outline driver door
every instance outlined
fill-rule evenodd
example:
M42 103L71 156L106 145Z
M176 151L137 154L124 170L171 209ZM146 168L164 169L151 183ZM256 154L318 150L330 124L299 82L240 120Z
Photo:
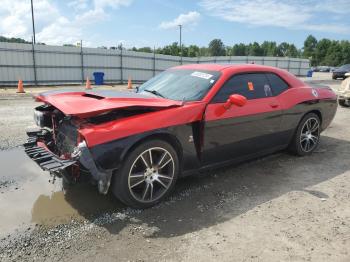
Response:
M272 149L283 143L283 139L278 138L282 116L282 112L281 107L277 99L273 96L268 79L264 73L246 73L232 76L221 88L207 107L205 115L202 162L203 166L205 166L236 159L244 159L252 157L266 150ZM231 94L239 94L247 97L247 103L241 107L234 105L227 109L223 108L225 103Z

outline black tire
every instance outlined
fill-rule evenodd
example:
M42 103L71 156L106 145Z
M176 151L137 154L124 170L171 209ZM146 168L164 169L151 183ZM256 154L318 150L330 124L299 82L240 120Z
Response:
M350 103L348 102L347 104L345 100L338 100L339 105L342 107L350 107Z
M168 196L172 192L178 176L179 170L179 160L178 155L174 148L168 143L162 140L152 140L143 143L134 148L127 156L121 169L113 176L112 187L112 192L120 201L129 206L136 208L148 208L155 205ZM165 167L160 167L168 161L170 161ZM153 164L149 165L151 161ZM165 155L163 160L163 155Z
M321 122L319 116L314 113L309 113L303 117L299 124L291 142L289 146L289 151L294 154L299 156L303 156L310 155L317 147L319 143L320 138ZM318 126L317 130L313 132L308 133L307 128L308 128L306 123L309 121L312 124L317 122ZM312 142L312 146L308 148L307 146L308 140L310 145ZM316 141L315 139L314 137L316 137ZM307 141L304 140L306 139Z

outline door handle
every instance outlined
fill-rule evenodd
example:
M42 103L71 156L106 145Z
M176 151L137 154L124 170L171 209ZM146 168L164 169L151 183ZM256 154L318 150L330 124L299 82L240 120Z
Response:
M273 108L277 108L279 105L276 103L270 103L270 106Z

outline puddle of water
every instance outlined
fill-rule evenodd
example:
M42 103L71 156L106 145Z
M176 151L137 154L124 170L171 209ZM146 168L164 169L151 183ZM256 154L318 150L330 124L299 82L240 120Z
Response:
M121 204L111 196L100 195L95 187L86 184L73 186L64 193L62 189L62 181L58 178L54 185L49 182L50 177L48 172L42 171L32 160L27 157L22 148L16 148L5 151L0 151L0 181L14 180L14 183L4 188L0 188L0 237L4 236L11 233L15 230L27 227L31 224L56 225L60 223L68 223L72 218L77 219L88 218L101 212L113 210Z

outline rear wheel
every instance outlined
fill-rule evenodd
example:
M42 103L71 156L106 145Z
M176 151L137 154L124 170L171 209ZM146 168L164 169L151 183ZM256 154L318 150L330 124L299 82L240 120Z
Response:
M321 123L320 119L317 115L313 113L309 113L303 118L298 127L289 148L291 152L297 155L302 156L308 155L312 153L317 147L319 143L320 135L320 127Z
M160 140L152 140L142 144L137 147L127 156L121 171L114 175L112 190L115 196L127 205L137 208L145 208L150 207L156 204L166 197L172 190L175 184L179 170L179 163L178 156L174 148L167 142Z

